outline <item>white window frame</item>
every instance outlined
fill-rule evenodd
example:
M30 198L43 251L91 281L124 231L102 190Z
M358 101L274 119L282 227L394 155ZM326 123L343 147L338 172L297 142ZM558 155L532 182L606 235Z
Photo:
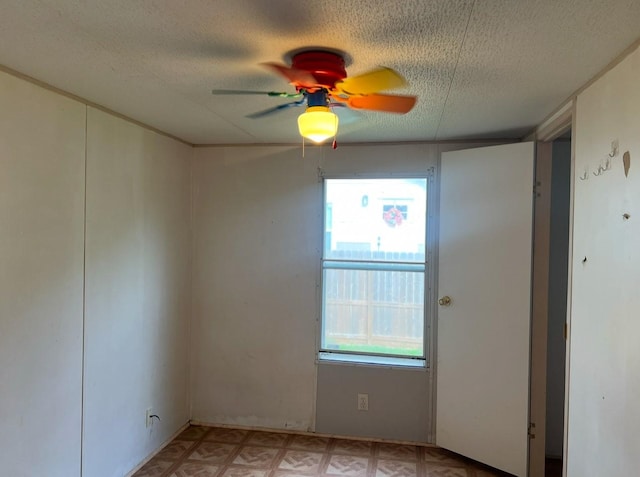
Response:
M437 196L435 176L435 168L431 167L426 173L416 174L354 174L326 175L320 170L319 175L322 191L322 246L320 256L318 289L319 297L319 322L317 340L317 350L318 362L347 364L354 365L429 369L432 357L430 354L433 348L433 324L435 293L434 289L435 279L435 242L437 206ZM409 263L401 262L367 262L349 261L355 264L362 263L368 270L423 271L424 275L423 330L423 355L419 357L390 355L353 351L322 349L325 322L324 313L324 270L331 267L325 267L325 262L345 262L345 260L333 259L325 259L326 221L326 180L335 179L426 179L427 185L427 215L425 223L425 261ZM341 268L338 264L335 268Z

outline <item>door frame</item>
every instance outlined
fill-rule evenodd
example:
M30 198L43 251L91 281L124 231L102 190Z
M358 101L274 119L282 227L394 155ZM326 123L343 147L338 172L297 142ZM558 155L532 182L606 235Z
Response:
M551 185L552 163L552 142L536 142L533 229L532 288L530 357L529 444L529 452L528 473L529 477L545 477L546 397L548 312L548 303L550 236Z
M532 431L535 437L529 439L529 452L528 473L529 477L544 477L545 463L546 399L546 381L547 347L549 247L550 223L549 219L551 195L550 182L552 170L551 163L551 142L570 129L575 131L575 101L571 100L537 129L530 138L536 141L535 177L536 183L534 204L532 284L531 348L530 393L530 422L535 423L535 427ZM566 476L567 468L568 412L568 394L570 347L571 293L571 266L568 270L567 303L567 314L565 392L563 460L563 476ZM431 364L431 417L430 442L435 442L437 379L437 362L435 358L436 348L437 320L433 320L431 337L433 341L430 352ZM571 148L570 221L568 261L572 260L573 209L575 166L575 140L572 140ZM434 204L439 211L440 187L441 149L438 159L434 184L435 192ZM434 236L433 254L438 255L439 219L432 222ZM434 260L433 274L437 277L437 260ZM438 291L434 289L434 296L438 296ZM434 287L438 287L435 279Z
M545 477L546 393L547 338L548 306L550 217L551 195L551 150L553 141L569 130L575 131L576 104L574 99L570 99L554 114L538 127L532 136L536 143L536 190L534 220L534 249L532 303L531 356L530 407L530 422L535 423L534 438L529 439L529 477ZM570 349L571 297L572 267L568 266L566 332L564 425L563 450L563 477L567 472L568 408L569 398L568 394ZM575 180L575 141L572 137L571 146L570 202L569 218L568 263L572 263L574 188Z

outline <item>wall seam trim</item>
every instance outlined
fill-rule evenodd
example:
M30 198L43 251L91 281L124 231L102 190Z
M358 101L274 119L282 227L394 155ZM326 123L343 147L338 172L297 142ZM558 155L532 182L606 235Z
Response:
M188 367L187 384L187 403L188 407L187 412L189 421L193 418L193 374L194 376L193 368L195 347L192 347L194 314L194 289L193 270L195 261L194 259L196 246L195 233L194 206L194 178L195 156L195 149L191 147L189 159L189 174L190 180L189 195L190 205L189 244L189 314L188 318L187 347L188 351L187 362Z
M83 262L82 285L82 326L81 369L81 403L80 450L80 477L83 473L84 441L84 431L85 377L85 352L86 330L86 248L87 226L87 172L88 140L88 120L89 108L85 103L84 152L84 164L83 219Z

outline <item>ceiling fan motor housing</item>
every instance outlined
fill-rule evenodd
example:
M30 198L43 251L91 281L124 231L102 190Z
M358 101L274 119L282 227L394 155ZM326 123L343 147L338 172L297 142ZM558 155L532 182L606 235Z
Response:
M307 103L308 107L323 106L329 106L329 98L325 89L321 89L317 91L312 93L307 93Z
M331 52L314 50L299 53L292 57L292 68L310 72L317 81L318 86L328 89L333 89L336 83L343 80L347 75L345 68L345 62L342 56Z

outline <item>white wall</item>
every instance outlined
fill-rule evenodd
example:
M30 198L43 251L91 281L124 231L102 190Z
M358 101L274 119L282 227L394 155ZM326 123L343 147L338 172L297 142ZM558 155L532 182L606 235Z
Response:
M194 232L192 366L192 417L195 421L279 428L291 428L349 435L427 441L431 430L429 373L424 371L382 370L346 365L322 364L316 382L317 321L320 309L318 288L322 240L322 185L318 177L318 167L331 176L426 174L428 168L435 165L442 150L470 147L474 144L446 145L403 145L342 146L337 149L308 147L303 159L301 147L219 147L197 148L194 160ZM378 410L365 415L355 408L357 389L366 391ZM396 389L399 382L409 390L402 397L389 395L389 389ZM389 416L399 416L395 427L389 425Z
M83 475L92 477L121 476L134 467L188 421L188 329L190 310L190 163L192 148L95 109L88 108L86 263L85 369L83 455ZM151 408L160 418L149 431L145 426L146 408Z
M640 90L637 85L640 74L640 51L636 51L578 96L574 138L576 142L572 272L568 449L568 477L623 476L637 475L640 464L640 436L637 431L640 421L640 318L640 240ZM597 178L592 174L610 150L610 142L619 139L620 155L613 160L612 169ZM622 154L626 151L630 151L631 165L628 178L624 175ZM578 180L587 167L589 180ZM631 214L627 221L622 217L625 213Z
M188 323L190 312L190 167L192 148L4 73L0 77L0 474L15 477L73 477L82 476L123 476L188 421ZM151 429L145 428L145 411L150 406L163 420Z
M14 477L45 475L53 477L71 477L80 475L81 384L82 368L82 299L84 191L85 106L5 74L0 74L0 473Z

